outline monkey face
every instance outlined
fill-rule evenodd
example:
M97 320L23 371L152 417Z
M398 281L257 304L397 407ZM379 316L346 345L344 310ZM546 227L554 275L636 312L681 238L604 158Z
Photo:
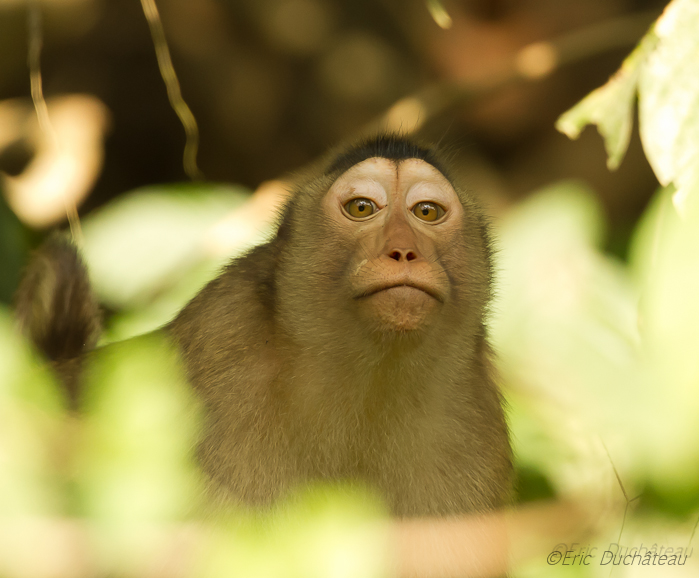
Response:
M353 247L346 268L350 295L362 317L384 330L410 332L424 327L450 298L451 290L449 279L439 259L440 249L453 244L462 234L463 207L452 185L435 167L425 161L413 158L398 161L373 157L356 164L337 178L323 199L322 209L332 226L344 239L345 245Z

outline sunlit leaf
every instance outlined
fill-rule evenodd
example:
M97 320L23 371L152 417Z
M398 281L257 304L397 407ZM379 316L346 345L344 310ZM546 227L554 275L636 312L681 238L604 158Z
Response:
M699 490L699 432L699 333L699 300L696 295L699 284L699 211L693 202L683 216L678 215L672 204L672 188L658 193L635 236L631 252L633 269L642 284L642 293L640 322L645 352L655 380L653 390L638 393L637 402L646 405L653 418L649 420L644 435L649 473L661 491L677 496L696 495Z
M151 334L97 350L86 365L85 394L85 423L81 446L78 455L76 476L85 515L96 521L101 529L100 540L101 551L114 565L129 568L153 550L159 527L186 519L197 510L197 475L193 463L198 413L191 389L184 380L176 355L162 336Z
M673 0L656 24L657 45L647 58L641 70L639 81L639 111L640 133L646 155L662 185L675 184L680 206L690 194L699 194L699 33L699 3L695 0Z
M181 273L200 261L206 255L202 243L206 231L249 198L249 192L238 187L194 184L156 187L138 190L116 200L84 220L85 255L93 282L101 300L111 306L117 308L146 300L178 278ZM256 239L249 239L251 245Z
M638 92L640 133L646 155L659 181L664 185L674 184L676 189L674 200L677 209L683 211L688 198L699 193L699 57L699 36L696 32L699 26L699 3L695 0L673 0L651 30L627 59L614 77L604 86L594 91L560 118L556 128L575 139L586 124L596 124L605 141L610 169L618 166L627 148L632 124L634 95Z
M140 335L159 328L174 318L177 314L202 288L205 284L216 276L230 259L230 257L212 258L205 259L183 272L184 274L172 286L167 288L148 303L128 310L113 317L103 337L105 342L119 341Z
M0 517L56 514L62 506L59 494L58 480L55 470L55 452L61 449L60 440L63 411L63 404L57 387L53 382L47 368L40 366L28 347L13 328L8 313L0 308Z
M628 398L642 383L636 325L636 295L631 281L620 264L600 254L598 249L604 224L598 204L590 191L576 183L563 183L533 196L509 215L500 229L497 289L492 326L492 337L513 403L512 421L516 454L523 465L545 472L560 491L567 492L586 487L599 489L616 485L610 463L601 441L614 450L622 448L619 467L631 466L630 460L640 450L634 446L632 431L642 420L628 408Z
M595 124L603 138L608 157L608 167L612 170L617 168L622 161L628 147L633 124L634 106L638 80L641 66L655 42L654 36L650 33L624 62L618 72L603 86L595 90L559 118L555 127L572 139L576 139L586 125Z
M218 526L204 556L199 574L213 577L252 576L275 578L293 577L328 578L379 578L385 575L386 564L387 528L382 522L382 510L374 496L357 488L314 487L306 490L268 514L250 514L235 512Z

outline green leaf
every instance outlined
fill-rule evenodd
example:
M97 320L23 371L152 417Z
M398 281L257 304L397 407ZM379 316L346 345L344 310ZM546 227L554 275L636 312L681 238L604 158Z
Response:
M574 107L559 118L556 127L571 138L576 138L586 124L596 124L604 139L610 169L616 168L621 161L628 145L632 125L634 96L638 92L640 134L646 155L660 183L666 186L675 184L674 205L679 210L685 210L689 197L699 196L699 33L699 2L695 0L673 0L653 27L627 59L614 77L604 86L594 91Z
M631 262L642 289L639 321L643 343L644 356L653 380L653 388L639 389L633 401L649 415L646 427L639 432L647 453L646 460L648 475L661 493L690 495L699 493L699 419L699 355L699 301L696 296L699 285L699 208L693 202L681 216L673 207L671 188L659 191L638 228L631 247Z
M614 455L621 454L630 462L644 451L635 440L637 429L645 427L646 416L633 411L628 402L645 383L639 364L636 312L637 295L629 277L621 264L601 254L598 248L604 224L599 204L592 192L580 184L567 182L553 186L528 199L506 217L499 232L497 296L492 309L496 312L491 325L492 340L500 360L501 374L508 386L515 453L521 466L544 472L556 490L564 493L584 487L589 490L611 471L602 439Z
M60 481L55 468L56 450L61 450L63 405L58 389L46 367L39 365L26 343L16 332L6 311L0 307L0 519L31 515L57 515L61 510Z
M386 575L387 526L383 521L383 509L374 495L363 488L347 486L316 486L304 489L269 513L247 513L238 509L214 527L204 555L200 559L201 567L196 569L195 575L216 577L247 576L278 578L306 577L311 578L380 578Z
M595 124L603 138L608 157L607 164L610 170L616 169L620 164L628 147L633 123L634 103L641 64L655 43L654 35L650 33L624 62L618 72L603 86L595 90L559 118L556 124L557 129L572 139L576 139L586 125Z
M76 455L76 484L83 514L95 522L99 551L109 566L129 571L143 562L157 545L158 530L194 515L200 492L194 461L194 452L199 412L191 387L185 382L177 355L163 334L154 333L96 350L85 363L84 378L83 429Z
M251 195L246 189L227 186L194 184L151 187L137 190L116 200L85 219L83 227L85 239L84 254L89 267L92 281L101 301L114 308L122 308L149 301L152 297L178 277L181 273L201 261L206 256L203 244L204 234L229 213L242 205ZM256 239L248 239L249 243L254 243Z
M655 26L655 33L658 39L657 44L644 63L639 80L639 111L640 133L646 155L660 183L666 186L673 182L676 188L675 202L679 209L692 192L695 196L699 191L699 33L699 3L695 0L673 0Z

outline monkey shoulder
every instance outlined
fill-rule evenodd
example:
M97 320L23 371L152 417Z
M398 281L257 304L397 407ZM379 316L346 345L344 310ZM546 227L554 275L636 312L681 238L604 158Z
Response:
M233 261L186 306L167 328L179 350L190 383L207 408L204 429L199 451L199 460L208 477L212 492L225 498L250 504L270 503L293 476L285 439L279 428L269 426L280 421L279 400L275 392L275 384L280 373L274 338L274 278L277 256L276 247L271 243L256 248L240 258Z
M192 384L197 388L224 387L228 390L236 385L252 381L262 381L273 367L272 343L273 323L274 251L267 245L263 245L230 263L223 272L190 301L167 328L180 350Z

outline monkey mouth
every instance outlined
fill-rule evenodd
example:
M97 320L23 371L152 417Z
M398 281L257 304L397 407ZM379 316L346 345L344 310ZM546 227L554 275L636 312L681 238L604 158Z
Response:
M381 284L372 285L363 291L354 298L360 299L372 296L372 295L393 289L407 288L421 291L441 303L444 301L441 295L432 288L423 284L410 281L401 281L401 282Z

